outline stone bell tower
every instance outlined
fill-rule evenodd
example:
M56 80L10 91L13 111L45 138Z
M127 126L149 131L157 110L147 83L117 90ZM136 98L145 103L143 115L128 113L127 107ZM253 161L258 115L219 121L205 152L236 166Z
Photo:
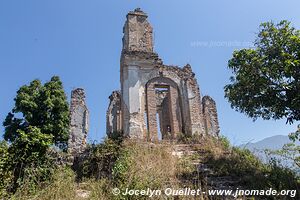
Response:
M150 24L147 20L147 14L142 11L138 8L133 11L129 12L127 15L127 19L125 23L123 33L124 31L123 42L123 50L128 51L154 52L153 51L153 37L152 35L153 29Z
M122 118L123 130L125 134L133 138L145 138L146 123L144 119L146 110L145 109L146 100L144 92L145 90L145 82L147 79L146 74L150 73L153 68L161 62L157 54L153 52L153 29L147 18L149 16L138 8L127 14L126 21L123 30L124 35L122 40L123 42L123 46L121 56L120 70L121 74L120 74L122 106Z

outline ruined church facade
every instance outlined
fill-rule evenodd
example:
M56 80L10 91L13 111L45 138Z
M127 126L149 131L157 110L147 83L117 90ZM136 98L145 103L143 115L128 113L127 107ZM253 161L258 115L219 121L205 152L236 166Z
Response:
M106 118L107 118L107 134L114 132L121 132L130 138L140 139L150 141L156 141L160 139L174 140L179 134L194 135L209 135L218 136L219 132L219 128L217 112L215 101L209 96L201 97L199 86L191 67L188 63L185 67L171 66L165 64L154 51L153 46L153 28L147 19L148 15L139 9L135 10L127 14L127 18L123 30L123 46L121 54L120 67L120 76L121 90L112 92Z

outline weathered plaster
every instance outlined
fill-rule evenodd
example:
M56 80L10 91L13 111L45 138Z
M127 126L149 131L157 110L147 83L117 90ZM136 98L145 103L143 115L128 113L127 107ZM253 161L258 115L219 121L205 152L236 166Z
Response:
M121 121L119 126L128 137L154 141L158 139L158 123L164 139L175 139L177 134L181 133L190 135L197 134L209 134L217 136L219 133L219 128L215 103L211 98L201 97L199 86L191 67L189 64L183 67L165 65L159 57L153 50L153 30L147 19L147 14L138 9L128 13L124 28L123 46L120 63L120 80L121 84L120 101L120 105ZM165 92L159 91L159 87L163 87L168 88ZM107 129L107 133L117 131L115 129ZM115 116L108 116L109 120ZM156 120L159 115L159 121ZM112 115L108 111L108 115Z

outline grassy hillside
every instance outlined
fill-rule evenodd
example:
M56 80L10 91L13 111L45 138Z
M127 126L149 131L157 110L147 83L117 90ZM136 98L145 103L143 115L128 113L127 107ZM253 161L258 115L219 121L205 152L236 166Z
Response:
M62 165L56 168L53 178L48 182L39 185L37 190L32 191L25 185L18 190L13 196L10 196L11 199L29 199L62 200L97 199L101 200L126 199L149 199L149 196L113 195L117 187L119 192L125 192L126 189L141 190L149 188L153 190L163 190L167 188L178 189L186 187L203 191L207 191L210 189L234 189L238 188L253 189L267 189L271 187L275 189L299 189L299 179L291 170L278 166L276 162L269 164L263 164L249 151L230 147L228 142L225 139L217 140L215 138L187 139L182 138L181 143L172 143L168 142L155 144L129 140L120 140L106 139L104 143L98 145L90 146L84 154L76 160L76 165L72 166ZM194 196L175 196L157 195L151 199L194 199ZM201 193L196 199L222 199L222 196L211 196Z

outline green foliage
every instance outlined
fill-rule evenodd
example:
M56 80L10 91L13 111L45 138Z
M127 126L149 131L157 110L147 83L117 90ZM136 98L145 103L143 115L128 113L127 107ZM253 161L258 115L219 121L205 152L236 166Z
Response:
M9 158L8 145L5 141L1 141L0 144L0 198L3 197L7 196L7 192L6 190L9 185L10 181L11 183L12 173L9 171L5 169L7 169L7 165L9 161Z
M221 143L225 149L229 149L231 146L230 142L228 138L222 135L219 137L220 144Z
M223 156L219 158L213 158L215 157L208 158L209 162L212 162L215 168L214 170L218 173L216 174L228 176L229 175L233 176L240 177L246 176L251 174L255 175L258 172L263 168L263 165L260 160L256 157L247 149L241 149L233 146L232 150L232 154L229 155L231 156Z
M266 183L265 188L274 188L279 191L279 190L283 190L290 189L299 191L300 183L300 179L298 175L293 171L287 167L281 165L279 161L275 159L272 159L268 165L268 169L264 172L266 177ZM298 198L300 197L300 194L297 194Z
M254 119L261 117L264 119L277 119L286 118L289 123L300 120L300 56L299 52L300 46L300 31L292 27L288 21L281 21L278 25L272 22L262 23L256 40L254 49L244 49L235 51L228 65L235 75L230 78L231 84L225 85L225 96L236 110L244 113Z
M272 188L278 190L299 190L299 182L300 180L296 173L290 169L281 165L277 160L273 159L267 164L262 163L252 152L247 149L243 149L235 147L232 148L232 153L229 155L218 157L210 156L212 157L207 158L207 162L213 166L213 171L215 171L215 176L234 176L240 179L240 183L244 187L248 189L267 189Z
M117 132L113 132L108 134L108 139L109 139L117 143L117 144L121 144L124 138L124 135L122 131L115 131Z
M292 141L294 141L295 142L298 138L300 141L300 124L299 124L296 131L290 134L289 137ZM300 151L299 152L300 154Z
M122 153L121 154L116 161L115 165L113 166L112 175L116 183L117 182L118 184L122 184L126 182L127 178L127 173L129 169L132 164L132 160L130 158L130 153L129 149L123 149Z
M117 160L121 146L121 140L115 140L107 138L108 139L105 139L103 143L91 146L90 145L86 151L86 155L82 158L82 160L78 162L78 166L75 167L78 175L79 180L80 179L84 177L98 179L109 176L112 172L112 168L115 161Z
M54 166L50 159L46 155L47 149L52 143L52 136L50 135L41 133L39 128L29 126L26 131L20 130L17 131L17 136L13 143L9 146L7 150L9 154L8 158L5 163L6 167L4 171L12 173L12 177L10 185L8 189L10 192L14 192L20 187L24 185L30 186L33 191L36 189L37 184L49 180L51 177L51 171Z
M48 148L52 143L52 135L50 135L42 133L40 129L36 127L29 126L25 131L21 130L17 130L17 136L14 142L10 145L8 150L11 155L13 155L13 163L22 162L23 164L30 163L33 161L35 161L39 158L43 158L44 154L45 155Z
M69 115L68 103L59 77L54 76L50 81L43 85L39 80L34 80L28 85L24 85L17 91L17 95L15 99L15 105L11 113L8 114L3 124L5 128L4 139L9 142L9 145L1 144L0 151L1 156L0 163L0 182L1 196L5 195L9 195L25 188L26 192L34 193L44 184L50 181L52 177L55 168L54 159L47 154L49 147L54 144L66 144L68 137Z
M300 146L295 144L296 143L287 143L289 144L285 144L281 149L277 150L268 150L270 149L265 150L265 153L270 157L274 157L279 156L281 161L285 161L289 162L292 161L294 166L292 167L296 170L300 168L300 155L299 157L300 150Z
M171 153L174 147L172 144L152 144L139 141L126 140L122 142L110 139L107 139L101 144L90 146L82 160L83 164L79 168L86 169L81 172L81 180L76 179L76 174L70 168L57 168L47 173L51 174L50 181L45 181L41 179L25 179L36 181L35 185L28 181L23 181L23 185L17 191L10 199L43 199L47 200L72 199L76 200L83 199L82 194L88 194L87 199L117 199L150 199L146 196L128 196L118 195L114 196L112 193L113 188L119 188L122 193L126 188L138 190L147 188L164 190L166 188L175 188L191 187L200 188L204 191L208 190L203 174L202 176L194 162L204 163L212 167L213 175L219 177L226 176L235 177L240 180L239 185L247 189L267 189L272 188L277 190L286 189L294 190L298 188L298 182L296 174L287 168L282 167L278 162L273 161L269 164L264 164L260 161L248 150L232 147L230 148L231 153L222 154L208 149L216 148L209 144L206 146L198 144L201 148L199 154L186 155L179 159L173 156ZM32 166L27 168L31 172L38 168ZM193 147L192 151L197 151L197 145L187 145ZM164 195L155 197L155 199L166 199ZM228 140L224 139L224 142L218 144L227 144ZM39 172L32 177L39 177ZM40 169L50 168L45 166ZM35 173L29 173L31 177ZM34 189L32 185L36 186Z
M300 119L300 56L299 52L300 46L300 31L292 27L288 21L282 21L276 25L272 22L262 23L256 40L254 49L244 49L233 52L233 57L229 60L228 66L235 75L230 78L231 83L225 86L225 96L230 102L232 107L241 112L254 119L260 117L264 119L280 119L285 118L289 124ZM243 173L251 173L254 175L249 176L249 180L243 179L252 186L251 183L255 183L256 187L272 187L278 189L298 189L297 184L297 177L293 171L280 165L277 161L273 161L267 165L262 165L251 156L249 152L233 149L236 156L231 156L222 160L217 167L223 171L231 173L237 170L236 175ZM297 146L285 146L285 148L277 152L282 155L290 157L292 152L299 153ZM294 141L299 138L300 131L299 130L290 136ZM298 158L293 158L297 162Z
M5 129L4 139L13 143L18 135L18 130L25 131L30 126L39 128L43 134L53 135L53 142L57 144L61 143L66 144L68 137L69 115L69 110L66 96L63 89L62 83L58 77L54 75L51 80L43 85L39 80L34 80L28 85L24 85L17 91L17 95L15 99L15 105L11 113L8 114L3 124ZM23 118L18 118L18 116L22 113Z

